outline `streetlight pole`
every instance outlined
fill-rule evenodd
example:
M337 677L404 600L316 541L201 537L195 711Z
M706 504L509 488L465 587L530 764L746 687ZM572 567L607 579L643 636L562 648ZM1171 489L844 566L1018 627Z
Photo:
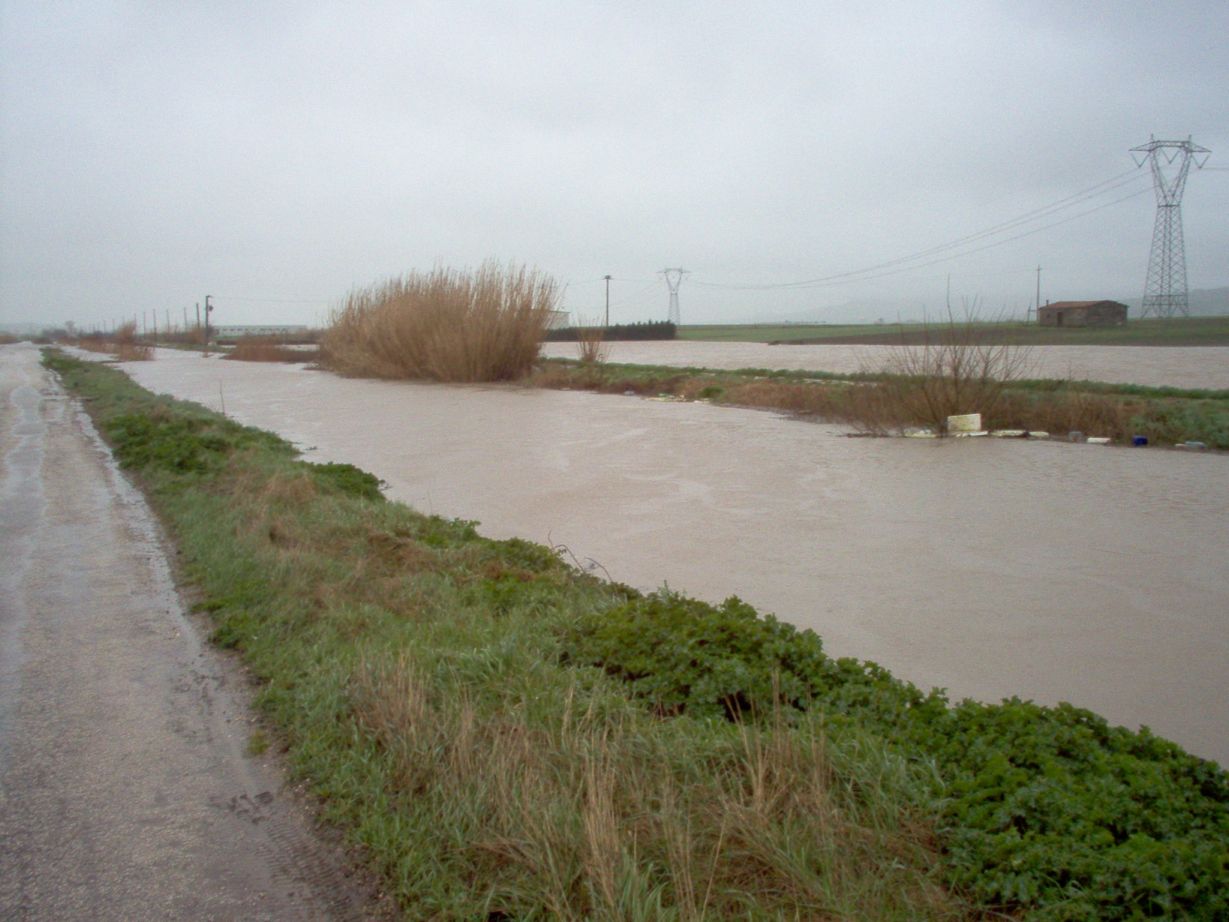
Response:
M604 276L605 284L605 320L604 327L609 329L610 285L612 276L608 274Z
M205 318L204 341L205 354L207 355L208 351L210 331L210 314L213 309L211 302L211 295L205 295Z

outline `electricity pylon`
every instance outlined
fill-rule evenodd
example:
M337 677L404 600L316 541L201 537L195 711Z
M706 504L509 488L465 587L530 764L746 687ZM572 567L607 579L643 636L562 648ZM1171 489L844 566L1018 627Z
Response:
M659 271L666 279L670 294L668 320L677 326L681 324L678 290L684 275L690 274L688 270L680 268L667 268Z
M1192 143L1190 136L1184 141L1164 141L1150 137L1150 143L1130 149L1138 167L1145 161L1149 162L1156 192L1157 208L1141 313L1142 318L1151 315L1167 318L1179 313L1183 316L1189 315L1187 281L1181 213L1181 199L1192 160L1201 169L1212 151ZM1172 168L1166 176L1165 167Z

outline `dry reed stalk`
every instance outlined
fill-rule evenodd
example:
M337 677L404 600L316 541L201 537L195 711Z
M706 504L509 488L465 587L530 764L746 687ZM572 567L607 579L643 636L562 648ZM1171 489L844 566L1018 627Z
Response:
M119 362L152 360L154 356L152 347L137 338L135 322L129 322L119 326L108 338L101 335L83 337L75 344L80 348L95 352L114 354Z
M346 374L461 382L513 380L524 375L533 365L559 295L555 280L535 270L487 262L474 273L440 268L426 274L415 273L350 293L342 307L333 312L331 323L321 340L321 356L326 365Z
M582 364L589 365L600 363L605 360L605 351L604 347L605 329L593 320L586 320L576 327L576 331L579 354L579 360Z
M226 359L239 361L262 362L284 362L297 363L310 361L314 356L313 352L287 348L277 337L246 337L238 340L232 350L224 356Z

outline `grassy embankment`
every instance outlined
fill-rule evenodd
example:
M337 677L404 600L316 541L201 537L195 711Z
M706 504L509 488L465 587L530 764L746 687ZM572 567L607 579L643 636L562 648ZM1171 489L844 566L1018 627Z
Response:
M987 342L1012 345L1229 346L1229 316L1132 319L1122 327L1060 328L1042 327L1035 323L1009 322L975 322L971 325ZM684 340L797 344L896 345L922 343L933 337L936 327L932 324L909 323L905 324L784 324L694 325L679 327L677 337Z
M471 523L428 517L382 499L375 478L346 465L308 465L281 440L193 406L150 395L116 370L51 354L46 361L86 404L123 466L138 477L178 546L181 572L216 623L215 642L239 650L260 683L258 702L295 775L308 780L326 815L366 848L410 918L808 918L972 918L998 911L1047 918L1222 917L1229 911L1229 775L1161 739L1108 726L1091 712L1018 703L949 705L940 693L923 694L872 665L827 658L818 637L762 618L735 599L719 607L602 583L567 567L553 550L522 541L486 541Z
M1019 380L990 384L983 390L973 387L971 400L951 394L927 408L925 398L927 380L879 373L840 375L820 372L747 369L734 371L548 360L527 380L536 386L707 400L720 404L776 410L808 418L841 423L868 433L889 433L914 425L938 426L948 414L979 411L987 428L1041 430L1062 437L1074 429L1129 445L1134 435L1144 435L1152 445L1169 445L1195 439L1214 449L1229 450L1229 391L1146 387L1085 381Z

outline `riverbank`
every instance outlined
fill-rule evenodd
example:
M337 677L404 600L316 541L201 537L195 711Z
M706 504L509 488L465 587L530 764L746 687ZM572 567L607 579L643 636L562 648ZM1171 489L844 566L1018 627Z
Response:
M1120 346L1229 346L1229 316L1134 319L1119 327L1043 327L1036 323L1008 322L977 322L959 325L963 331L974 330L988 343L1003 345ZM851 345L912 345L945 341L950 324L880 323L876 324L781 324L693 325L680 327L677 338L690 341L772 343L798 345L836 344Z
M373 479L346 465L305 466L284 442L193 407L145 393L111 370L55 360L62 378L82 393L121 461L140 476L179 542L187 570L218 623L216 640L240 649L266 685L261 700L293 764L325 801L327 813L369 847L410 914L586 917L594 914L768 917L775 913L900 918L948 918L1066 903L1112 918L1169 906L1196 913L1224 911L1227 780L1223 772L1152 736L1109 727L1089 712L1012 703L950 707L879 670L827 658L814 635L776 625L733 603L718 608L602 583L564 566L550 549L520 541L488 542L467 523L424 516L380 499ZM1136 880L1140 866L1161 867L1161 882Z
M707 401L717 404L781 411L805 418L842 423L866 434L893 434L915 425L934 425L942 420L918 418L896 392L910 382L898 376L876 373L839 374L761 369L721 370L588 362L552 358L536 369L527 382L534 386ZM1229 390L1162 388L1083 381L1037 380L1014 380L995 393L993 406L974 405L954 412L982 411L985 429L1041 432L1065 440L1075 431L1086 437L1106 437L1120 445L1134 445L1138 437L1153 446L1173 447L1195 441L1205 449L1229 451Z

